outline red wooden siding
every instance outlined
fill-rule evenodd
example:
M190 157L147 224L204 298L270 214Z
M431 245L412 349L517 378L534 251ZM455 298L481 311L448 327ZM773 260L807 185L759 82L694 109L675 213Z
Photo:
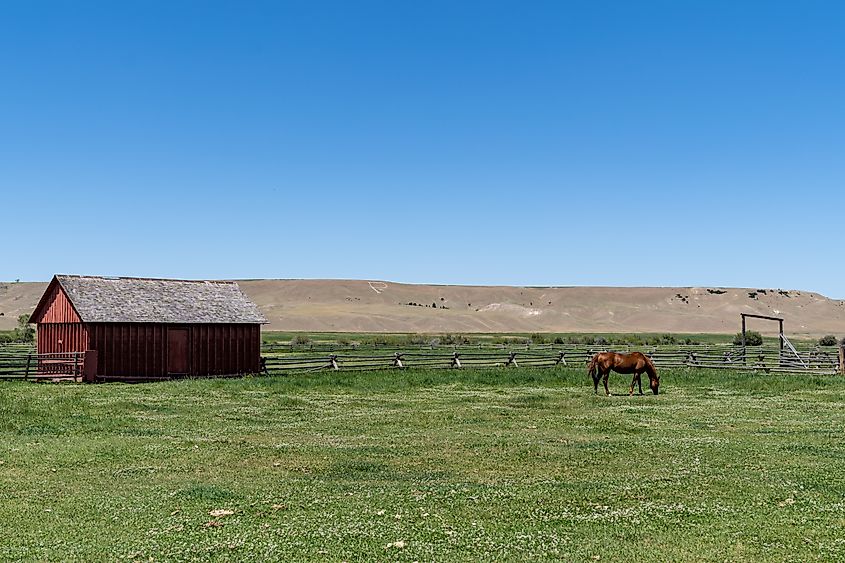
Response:
M81 323L80 319L64 292L58 284L53 284L53 287L45 303L41 317L35 320L38 323Z
M78 323L42 323L37 324L37 350L39 354L49 353L72 352L83 352L87 349L88 343L88 332L84 324Z
M199 375L220 375L240 373L257 373L260 368L260 325L234 324L219 325L211 324L190 326L190 353L191 373Z
M88 323L89 349L98 351L98 375L109 377L136 377L141 378L166 377L168 373L169 348L168 329L187 329L187 373L194 376L257 373L260 367L260 326L250 324L223 324L171 325L142 323Z

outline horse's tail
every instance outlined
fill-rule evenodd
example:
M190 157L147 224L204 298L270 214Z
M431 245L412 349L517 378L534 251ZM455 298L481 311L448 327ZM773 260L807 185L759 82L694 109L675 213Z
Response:
M589 362L588 365L588 373L591 377L595 377L597 372L598 354L595 354Z

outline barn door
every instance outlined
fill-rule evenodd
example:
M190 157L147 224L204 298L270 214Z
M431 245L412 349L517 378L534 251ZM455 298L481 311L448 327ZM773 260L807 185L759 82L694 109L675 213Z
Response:
M168 328L168 374L187 374L189 370L188 365L188 329L184 328Z

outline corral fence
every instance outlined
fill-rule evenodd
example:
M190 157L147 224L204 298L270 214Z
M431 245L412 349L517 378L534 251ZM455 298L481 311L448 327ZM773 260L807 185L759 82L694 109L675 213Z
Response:
M585 367L588 360L596 353L606 351L628 352L640 351L650 357L658 368L700 368L742 370L767 373L843 374L842 350L837 346L825 347L807 344L782 350L777 343L748 347L718 344L692 345L651 345L645 346L623 345L533 344L517 345L497 344L440 346L428 345L394 347L344 346L327 344L315 348L284 345L262 346L263 372L270 375L283 375L324 370L380 370L414 368L451 369L490 367ZM0 379L16 379L40 381L82 381L86 367L86 353L37 354L32 346L18 345L0 345Z
M522 366L543 367L570 366L585 367L587 362L595 353L607 351L626 352L637 350L649 356L658 368L701 368L794 373L834 374L842 372L841 351L836 347L821 347L817 346L785 351L774 345L748 347L715 345L664 345L646 346L528 345L516 347L498 346L451 346L445 347L427 346L386 349L361 348L333 349L328 351L284 349L277 347L265 350L264 363L268 374L278 374L324 370L371 370L411 368L516 367Z
M4 345L0 350L0 380L18 379L40 381L44 380L55 381L65 380L70 381L82 381L86 352L38 354L30 351L7 350Z

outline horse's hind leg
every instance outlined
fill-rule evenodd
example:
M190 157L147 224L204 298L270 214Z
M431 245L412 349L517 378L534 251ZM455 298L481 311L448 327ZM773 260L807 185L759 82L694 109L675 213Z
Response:
M597 394L598 386L601 376L599 372L597 371L596 373L592 375L592 378L594 382L594 393Z
M635 382L639 382L639 374L635 373L634 372L632 379L629 391L629 396L633 396L634 386Z
M610 369L607 369L603 375L603 378L602 378L604 386L606 393L607 396L611 396L611 394L608 387L608 382L610 371Z

